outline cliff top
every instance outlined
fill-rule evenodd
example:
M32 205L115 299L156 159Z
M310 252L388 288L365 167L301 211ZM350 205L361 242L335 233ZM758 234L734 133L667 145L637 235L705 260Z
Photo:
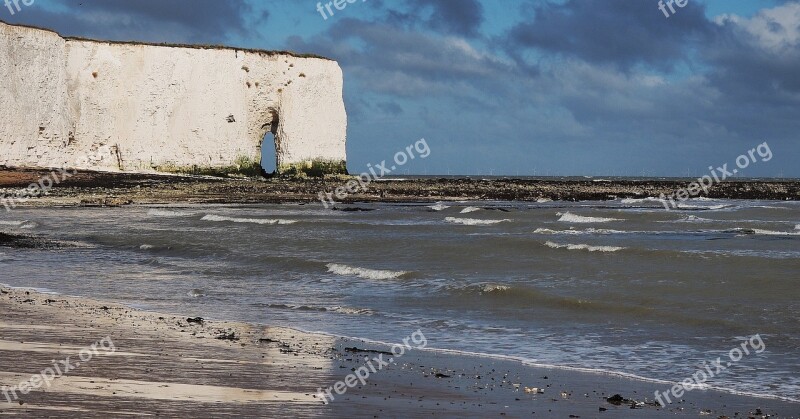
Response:
M54 30L30 25L9 23L0 19L0 24L11 26L29 28L53 33L66 40L126 45L132 45L155 46L171 48L204 49L227 50L240 51L270 56L286 55L298 58L312 58L333 61L332 59L314 54L305 54L281 50L265 50L248 48L234 47L222 45L186 44L158 43L134 41L124 41L102 40L80 37L76 37L64 36Z

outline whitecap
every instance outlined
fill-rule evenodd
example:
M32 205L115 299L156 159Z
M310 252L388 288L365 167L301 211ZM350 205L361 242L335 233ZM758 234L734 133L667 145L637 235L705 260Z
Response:
M348 307L334 306L336 307L327 307L326 310L332 312L350 315L370 315L375 314L373 310L362 308L361 309Z
M600 223L616 221L625 221L621 219L612 218L594 217L581 216L573 214L569 212L564 213L556 213L561 218L557 221L563 222L578 223Z
M595 246L584 244L560 244L548 241L544 244L551 248L557 249L580 250L586 250L590 252L614 252L625 249L624 247L606 246Z
M427 207L435 211L441 211L450 207L441 203L437 203L437 204L429 206Z
M708 219L692 215L688 215L674 222L687 223L699 223L710 222L714 222L715 220Z
M154 245L144 244L139 247L140 250L147 250L154 249Z
M218 222L222 222L247 223L251 223L265 225L276 225L274 224L284 225L293 224L297 222L297 220L273 219L240 218L228 217L221 216L209 214L203 217L202 220L207 221Z
M726 208L728 205L723 204L706 206L702 205L696 205L684 204L680 203L677 205L677 209L703 210L718 210Z
M800 224L796 224L798 225L795 225L795 230L800 230Z
M481 292L484 293L492 293L503 292L507 291L511 289L509 286L497 284L483 284L481 287Z
M466 218L446 217L445 221L450 223L464 225L472 226L483 225L491 225L498 224L504 222L510 222L510 219L494 220L486 220Z
M554 230L546 228L538 228L532 233L536 234L559 235L578 235L589 234L584 231L580 230Z
M470 207L472 206L468 207L467 207L461 210L460 213L463 214L479 211L482 208L474 207Z
M326 265L328 268L328 272L342 276L356 276L365 279L379 280L396 279L408 274L410 273L406 271L376 270L357 267L353 267L341 264L330 263Z
M204 290L198 289L191 289L187 294L188 296L197 298L199 297L203 297L206 295Z
M600 235L623 234L642 234L648 232L634 231L627 231L608 229L600 229L590 228L583 230L576 230L572 229L568 230L555 230L544 228L539 228L534 231L534 234L563 235L589 235L596 234Z
M649 197L645 198L626 198L619 201L623 204L636 204L648 202L656 202L661 203L665 202L662 199L653 197Z
M548 198L540 198L535 202L540 203L546 203L553 202L553 200Z
M16 227L19 227L28 222L29 221L4 221L0 220L0 225Z
M148 210L147 215L153 217L165 217L170 218L191 216L195 213L186 211L176 211L164 209L153 208L153 209Z
M800 231L796 232L783 232L767 230L759 229L752 229L752 231L756 234L764 235L785 236L796 236L800 235Z

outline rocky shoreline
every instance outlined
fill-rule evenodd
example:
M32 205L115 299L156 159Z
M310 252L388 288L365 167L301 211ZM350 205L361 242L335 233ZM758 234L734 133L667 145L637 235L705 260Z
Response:
M342 177L296 179L288 178L257 179L251 178L218 178L198 176L176 176L78 172L43 194L18 205L23 206L119 206L129 204L203 203L232 204L265 203L321 203L320 194L333 192L354 178ZM620 179L566 179L554 178L522 179L500 178L493 179L471 178L419 178L407 180L389 179L372 182L366 189L335 200L342 203L371 202L388 202L392 203L473 200L519 201L600 201L618 199L669 196L691 184L692 179L646 180ZM727 180L711 187L705 197L723 199L800 200L800 180ZM50 174L51 170L13 170L0 168L0 198L10 198L20 190Z

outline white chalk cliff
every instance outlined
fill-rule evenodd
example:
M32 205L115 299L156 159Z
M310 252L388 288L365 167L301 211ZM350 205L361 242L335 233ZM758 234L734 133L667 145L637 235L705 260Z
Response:
M275 135L278 172L298 171L339 173L345 170L346 114L342 96L343 75L336 61L287 53L216 47L180 46L123 43L66 38L46 30L0 23L0 164L9 167L41 167L101 171L147 172L248 173L260 166L262 140L269 130Z

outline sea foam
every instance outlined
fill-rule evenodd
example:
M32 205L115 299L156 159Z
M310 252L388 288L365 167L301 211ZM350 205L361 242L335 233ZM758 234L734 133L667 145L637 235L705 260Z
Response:
M410 273L406 271L377 270L351 266L340 264L331 263L326 265L328 268L328 272L342 276L356 276L364 279L381 280L396 279L408 274Z
M645 198L626 198L619 201L623 204L636 204L648 202L652 202L663 203L663 200L659 198L652 197L649 197Z
M239 218L221 216L209 214L203 217L202 220L216 222L220 222L249 223L265 225L276 225L274 224L283 225L294 224L298 220L272 219Z
M441 211L445 209L450 208L448 205L445 205L441 203L437 203L437 204L429 206L427 207L435 211Z
M510 222L510 219L494 220L486 220L466 218L446 217L445 221L450 223L464 225L472 226L487 225L491 225L498 224L504 222Z
M584 244L560 244L548 241L544 245L556 249L581 250L586 250L590 252L614 252L626 249L624 247L606 246L595 246Z
M190 216L194 215L194 213L186 211L175 211L171 210L154 208L147 211L147 215L151 217L165 217L170 218Z
M607 229L600 229L590 228L583 230L576 230L572 229L568 230L555 230L544 228L538 228L532 233L536 234L559 235L600 235L623 234L643 234L649 232L635 231L627 231Z
M567 212L565 213L556 213L560 217L558 221L562 222L579 223L601 223L617 221L625 221L623 220L614 218L592 217L581 216Z
M471 207L467 207L461 210L460 213L463 214L479 211L481 209L477 207L473 207L469 206Z

